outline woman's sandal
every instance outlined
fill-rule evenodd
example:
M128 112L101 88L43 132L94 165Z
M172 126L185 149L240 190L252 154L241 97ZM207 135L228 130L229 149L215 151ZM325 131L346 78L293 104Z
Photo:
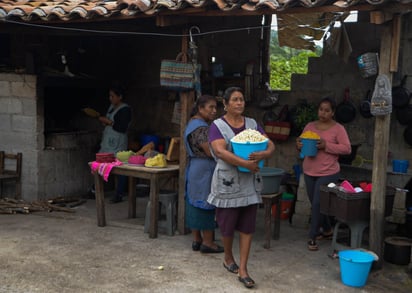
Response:
M319 248L315 240L309 240L308 243L308 249L311 251L317 251Z
M255 286L255 283L253 279L252 279L248 276L247 276L243 278L239 276L238 275L238 280L242 283L243 283L246 288L251 288Z
M316 239L317 240L331 240L333 237L333 230L331 230L331 231L327 233L323 233L317 236Z
M226 265L223 261L223 265L229 272L237 274L239 269L238 265L234 262L229 265Z

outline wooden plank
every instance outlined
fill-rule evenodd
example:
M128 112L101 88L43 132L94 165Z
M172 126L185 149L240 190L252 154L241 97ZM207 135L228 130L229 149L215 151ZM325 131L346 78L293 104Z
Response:
M383 247L385 199L386 195L387 167L387 157L389 141L390 127L390 115L375 116L374 150L373 157L372 179L373 189L371 193L370 218L369 241L369 248L379 256L379 260L373 266L377 268L381 268L383 263ZM393 22L381 26L382 30L380 54L379 74L386 74L391 82L392 79L392 75L390 71L390 63L392 39L392 26Z
M183 141L184 141L184 131L186 127L187 122L189 119L189 114L194 102L194 90L189 92L184 92L180 93L181 112L180 131L180 141L182 142L179 146L179 182L178 205L178 220L177 227L180 234L184 236L185 232L185 173L187 161L186 157L186 153ZM182 42L182 52L186 54L188 47L188 31L186 28L183 33Z
M400 45L401 25L401 16L399 15L395 15L393 19L392 32L393 37L392 38L391 48L390 65L390 72L397 72L398 70L398 65L399 51Z

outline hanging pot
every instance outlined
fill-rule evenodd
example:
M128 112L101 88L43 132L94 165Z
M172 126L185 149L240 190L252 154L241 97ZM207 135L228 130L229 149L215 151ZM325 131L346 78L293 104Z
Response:
M409 105L409 104L401 108L397 108L396 111L396 116L399 123L403 125L408 125L411 121L412 123L412 105Z
M346 88L344 94L344 99L337 107L335 113L336 120L341 123L348 123L354 120L356 116L356 108L350 99L349 90L349 88Z
M411 147L412 145L412 124L411 124L407 126L404 131L403 134L405 142L409 144Z
M406 82L408 75L404 75L401 82L400 86L393 87L392 90L392 102L393 106L399 108L404 107L408 105L410 100L410 92L404 86Z
M361 116L365 118L369 118L373 117L373 116L370 111L371 105L371 95L370 97L371 90L368 90L366 94L365 99L362 101L361 102L359 109Z

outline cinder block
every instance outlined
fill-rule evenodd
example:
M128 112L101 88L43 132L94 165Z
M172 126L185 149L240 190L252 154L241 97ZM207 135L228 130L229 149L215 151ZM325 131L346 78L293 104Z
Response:
M11 94L10 87L10 83L6 81L0 81L0 96L5 97L9 97Z
M405 209L405 203L407 190L403 189L401 189L397 188L395 194L393 206L394 211L396 209Z

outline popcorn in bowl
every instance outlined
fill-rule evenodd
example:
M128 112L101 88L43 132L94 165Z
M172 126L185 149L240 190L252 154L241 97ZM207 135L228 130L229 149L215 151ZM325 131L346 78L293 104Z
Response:
M300 138L311 139L320 139L320 136L316 133L312 131L306 131L300 135Z
M244 143L249 142L253 142L253 143L266 141L268 139L259 132L259 131L252 129L246 129L238 134L232 138L232 142Z

